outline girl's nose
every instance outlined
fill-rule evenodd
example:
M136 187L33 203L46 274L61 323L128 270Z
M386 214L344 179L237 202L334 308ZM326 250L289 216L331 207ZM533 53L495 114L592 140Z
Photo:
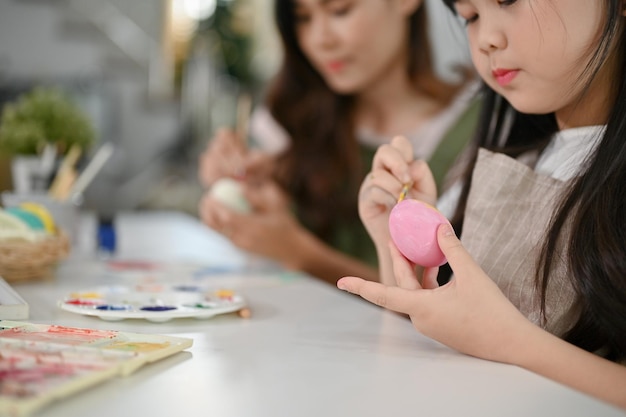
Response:
M483 19L480 23L478 34L478 45L481 50L485 52L491 52L495 50L507 48L507 39L506 34L499 22L488 23L487 19Z

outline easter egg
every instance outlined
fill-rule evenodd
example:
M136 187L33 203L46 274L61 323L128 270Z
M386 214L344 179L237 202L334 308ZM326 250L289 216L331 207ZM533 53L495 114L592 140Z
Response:
M40 204L31 202L25 202L20 204L20 208L36 215L41 221L45 229L49 233L54 233L56 229L55 222L53 217L49 210L44 206Z
M390 213L389 222L389 229L392 240L399 251L409 260L420 266L429 267L441 266L447 262L445 256L440 249L437 240L437 230L439 225L449 223L447 219L434 207L414 199L405 199L394 206Z
M241 213L248 213L251 211L251 207L244 194L243 185L238 181L231 178L225 177L216 181L212 186L209 192L211 196L228 207Z
M34 231L29 226L29 225L20 218L4 210L0 209L0 240L7 239L21 239L29 241L35 241L37 237Z
M37 215L20 207L10 207L6 208L6 212L18 218L28 225L32 230L45 230L44 224L41 218Z

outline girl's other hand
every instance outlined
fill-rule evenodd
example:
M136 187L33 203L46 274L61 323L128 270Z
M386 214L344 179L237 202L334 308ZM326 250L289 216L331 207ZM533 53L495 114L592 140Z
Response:
M438 241L454 272L454 278L441 288L436 285L436 268L426 269L420 281L416 275L413 267L395 248L391 250L391 255L397 286L387 286L353 277L345 277L339 280L337 286L342 289L358 295L371 302L386 308L409 315L414 326L418 331L459 351L474 356L496 361L514 363L519 359L520 351L525 346L524 339L529 333L538 329L519 312L465 250L449 225L441 225L438 230Z

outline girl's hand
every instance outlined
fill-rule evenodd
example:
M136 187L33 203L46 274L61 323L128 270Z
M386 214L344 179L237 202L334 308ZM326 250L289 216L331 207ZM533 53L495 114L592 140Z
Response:
M359 216L377 247L386 247L389 240L388 221L390 211L397 202L399 196L405 184L412 184L407 197L415 198L434 205L436 198L436 186L430 170L425 162L413 159L413 150L409 141L401 135L392 139L391 143L380 146L375 155L372 166L372 170L362 183L359 195Z
M426 269L423 276L418 280L412 265L391 245L391 255L397 287L387 286L353 277L346 277L339 280L337 286L341 289L354 293L373 303L410 316L413 325L420 332L461 352L478 357L502 362L515 363L519 358L520 353L519 349L523 348L525 336L539 329L531 323L515 308L465 250L449 225L441 225L438 230L438 241L454 272L454 278L444 286L437 287L436 280L437 268Z
M359 195L359 214L362 221L376 247L379 264L379 281L391 286L394 281L392 266L388 246L390 236L388 224L390 211L394 207L405 184L411 184L411 189L406 197L415 198L434 205L436 198L436 186L431 172L425 161L413 160L413 150L411 144L405 137L397 136L390 143L379 148L374 158L371 172L363 182Z

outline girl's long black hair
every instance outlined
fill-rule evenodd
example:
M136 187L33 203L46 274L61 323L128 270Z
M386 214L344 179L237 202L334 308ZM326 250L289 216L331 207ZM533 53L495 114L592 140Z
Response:
M307 59L300 47L296 33L295 5L293 0L275 0L275 18L283 48L283 62L267 93L266 103L273 117L287 132L291 139L290 147L279 159L277 179L293 198L299 210L299 217L319 236L325 239L332 231L333 223L342 218L358 219L357 208L358 189L369 165L364 167L356 138L353 116L353 97L349 95L339 95L332 91ZM409 33L408 54L410 58L407 71L416 89L446 102L453 98L460 86L446 83L436 77L428 39L426 10L423 4L409 18Z
M626 32L624 25L622 0L604 0L605 23L600 42L583 77L589 83L607 61L616 67L612 73L612 84L610 90L615 95L609 98L612 105L603 137L594 154L589 156L585 170L573 182L555 211L545 237L536 271L536 285L540 289L542 310L545 314L545 295L554 261L559 255L560 232L567 222L572 224L571 241L567 242L567 262L571 272L571 280L576 291L581 313L577 320L564 336L565 340L586 350L600 353L610 360L621 361L626 359L626 52ZM471 182L471 173L475 164L477 148L482 147L504 153L514 157L528 150L541 151L558 128L554 114L532 115L519 113L502 97L484 84L484 101L475 142L474 157L465 174L465 182L460 202L452 221L458 233L462 233L463 215ZM442 0L453 10L454 0Z

